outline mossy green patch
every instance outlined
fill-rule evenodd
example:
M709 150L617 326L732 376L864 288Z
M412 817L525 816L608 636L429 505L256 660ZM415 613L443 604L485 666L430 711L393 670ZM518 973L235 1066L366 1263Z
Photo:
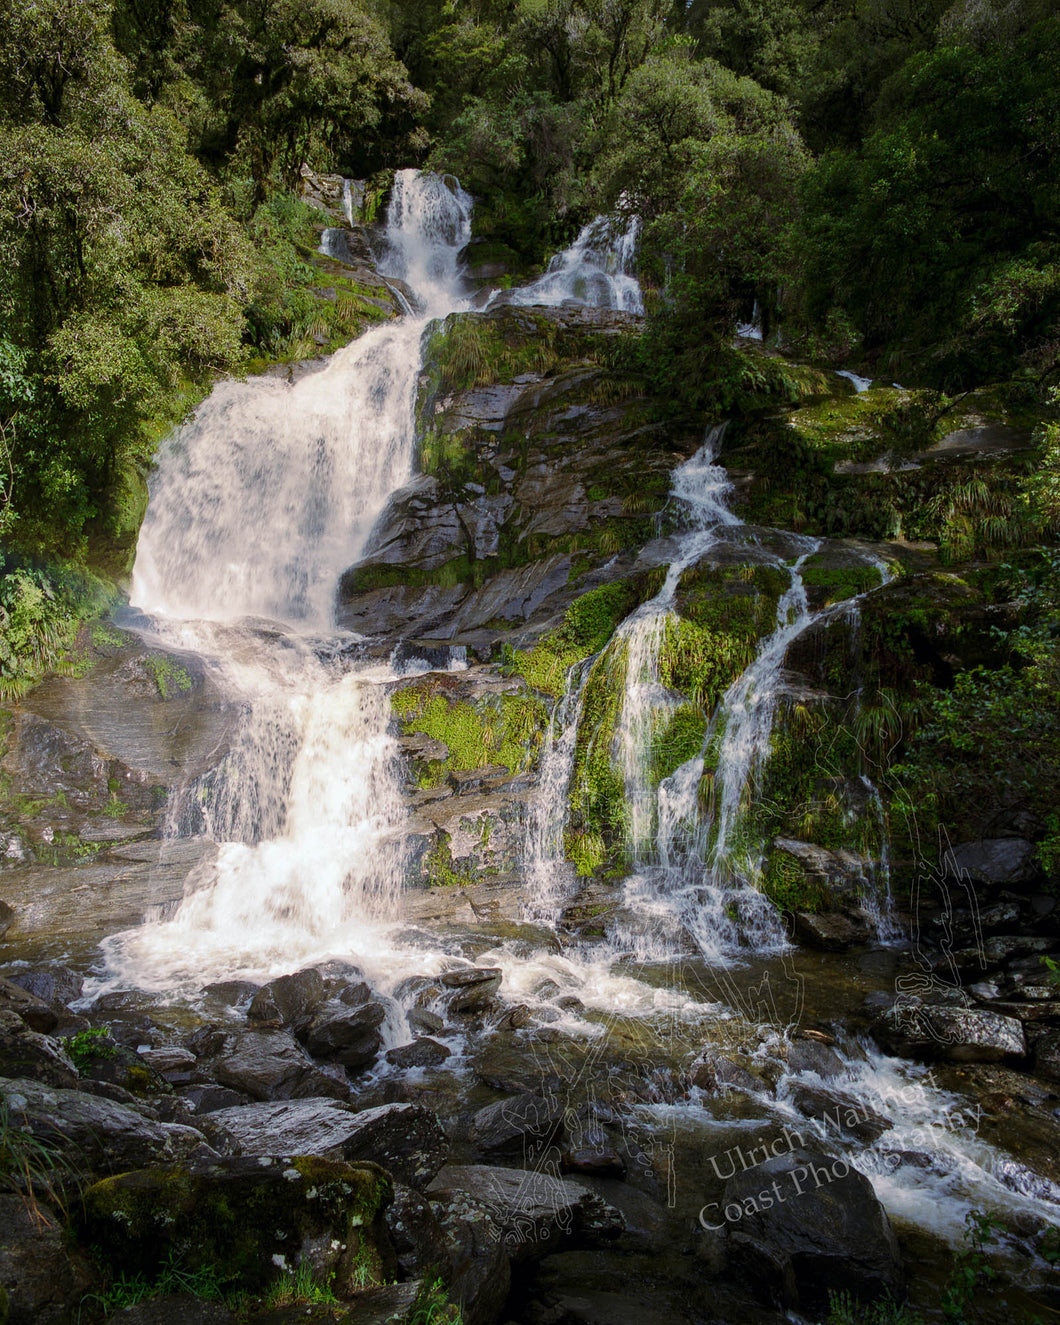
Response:
M469 862L457 863L452 856L450 835L441 830L423 859L421 873L424 882L430 887L448 887L467 886L475 882L475 871Z
M585 683L581 718L576 739L574 762L570 783L567 847L581 872L617 865L624 852L629 828L629 814L623 777L615 762L615 740L623 704L629 647L620 639L606 649L594 662Z
M622 620L639 605L658 592L664 573L660 570L601 586L582 595L569 606L559 629L539 642L533 649L516 651L507 659L509 668L523 675L531 687L555 698L563 696L569 669L604 647Z
M541 700L533 694L488 694L472 702L454 697L443 678L434 677L393 693L392 706L406 735L421 734L444 743L447 749L446 757L425 763L419 773L421 786L437 786L453 770L470 770L493 764L505 766L513 775L534 765L549 717Z
M702 709L694 704L685 704L673 710L654 734L651 753L652 780L656 785L669 776L681 765L699 755L702 749L707 727L707 718Z
M872 564L851 562L838 565L830 564L827 559L817 554L803 564L801 575L804 585L809 589L822 590L823 606L847 600L879 586L882 581L879 569Z
M783 851L771 850L760 880L761 889L774 905L782 911L806 911L815 912L827 909L829 902L828 891L820 879L811 877L799 862Z
M193 686L193 681L186 669L166 655L151 654L143 658L143 666L153 680L159 695L164 700L168 700L178 694L190 691Z
M357 1258L370 1258L377 1271L374 1281L381 1282L386 1268L386 1244L377 1227L377 1218L393 1194L389 1174L372 1163L349 1164L312 1157L266 1161L234 1160L192 1170L180 1164L127 1173L98 1182L85 1193L82 1220L86 1237L105 1263L126 1273L155 1275L168 1258L176 1257L190 1270L211 1265L220 1284L230 1289L259 1289L299 1263L303 1242L330 1244L337 1274L345 1287Z

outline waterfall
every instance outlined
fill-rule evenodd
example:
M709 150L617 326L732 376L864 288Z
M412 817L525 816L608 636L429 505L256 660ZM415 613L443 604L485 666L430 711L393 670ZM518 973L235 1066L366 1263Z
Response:
M572 880L572 870L565 857L564 838L568 795L573 768L578 730L582 715L585 685L595 658L572 668L562 697L555 707L547 730L541 757L538 789L532 806L525 853L526 887L525 913L528 919L555 924L562 904Z
M494 293L486 307L498 302L520 305L539 305L554 306L570 300L590 306L642 314L644 310L641 289L633 270L640 223L636 216L626 219L599 215L581 230L573 245L553 257L545 274L535 281L512 290Z
M386 273L415 283L425 312L372 330L291 387L277 378L222 382L162 450L137 551L131 596L163 640L201 652L244 717L228 758L209 778L189 791L196 813L175 814L174 823L196 821L220 847L190 880L174 917L108 938L104 948L113 979L150 988L206 980L222 972L275 973L335 951L370 963L386 949L379 924L395 916L403 865L401 830L404 818L396 743L388 733L387 669L334 665L333 599L340 572L357 560L390 493L409 480L414 464L414 409L422 335L427 322L460 306L458 256L469 235L471 201L455 181L408 170L395 176L386 225Z
M659 682L658 659L668 621L674 620L673 602L682 574L714 545L721 529L741 523L725 504L731 485L725 470L714 462L726 425L711 427L701 449L673 474L673 501L689 522L689 530L680 538L660 593L636 610L621 626L616 638L627 646L626 690L617 734L630 818L630 836L635 859L640 861L650 844L655 805L646 756L658 716L674 706Z

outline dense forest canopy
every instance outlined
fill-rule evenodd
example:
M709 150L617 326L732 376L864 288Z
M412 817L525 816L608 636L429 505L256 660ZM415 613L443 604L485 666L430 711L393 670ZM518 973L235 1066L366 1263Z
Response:
M1048 0L700 0L416 0L77 0L3 0L0 101L5 147L0 174L0 426L9 456L0 519L6 543L24 553L83 558L94 534L123 518L130 470L145 463L157 432L220 372L276 351L293 324L289 289L298 282L298 205L292 198L301 165L363 178L408 163L451 170L478 199L476 230L532 269L597 211L634 211L644 220L640 262L650 289L648 329L631 360L678 410L720 412L743 399L731 333L755 311L781 350L952 392L1006 378L1038 406L1048 405L1060 354L1060 22ZM1055 441L1047 429L1044 473L1032 500L1056 513Z

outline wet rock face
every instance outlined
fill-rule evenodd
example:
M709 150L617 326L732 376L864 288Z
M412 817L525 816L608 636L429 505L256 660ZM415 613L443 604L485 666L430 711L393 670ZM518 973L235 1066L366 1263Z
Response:
M450 1154L448 1141L434 1113L416 1104L391 1104L357 1112L331 1099L309 1099L287 1103L268 1103L221 1110L210 1115L210 1123L229 1135L244 1156L303 1154L354 1161L369 1158L387 1168L397 1180L417 1189L427 1186Z
M729 1180L718 1208L700 1212L705 1225L727 1229L729 1269L741 1269L765 1300L800 1310L827 1311L829 1291L846 1291L869 1301L889 1293L899 1301L904 1291L904 1277L897 1243L888 1220L867 1179L842 1160L817 1152L797 1151L767 1161Z
M612 1242L626 1226L620 1213L594 1192L574 1181L521 1170L479 1166L444 1167L429 1189L441 1200L452 1190L463 1192L487 1208L503 1235L505 1249L513 1261L533 1260L572 1245L599 1246Z
M463 1321L468 1325L496 1325L508 1297L511 1280L510 1262L492 1207L465 1190L446 1190L428 1194L433 1214L445 1237L451 1260L452 1272L448 1290L451 1301L459 1304Z
M633 386L590 361L602 362L609 337L637 326L629 315L592 309L497 308L471 322L455 318L456 336L473 336L495 377L488 385L468 385L449 361L444 343L428 354L419 406L423 436L420 475L394 497L376 529L365 560L343 576L339 594L340 624L376 633L456 640L487 652L499 633L538 626L562 611L579 592L572 571L584 576L652 536L648 515L665 505L673 461L694 452L700 440L648 424ZM609 579L628 572L628 565L609 568ZM546 360L553 366L549 377L540 370Z
M2 1079L0 1085L10 1114L30 1135L56 1146L75 1167L99 1173L120 1172L152 1163L165 1163L188 1158L204 1149L210 1154L205 1135L189 1126L157 1122L137 1108L77 1090L53 1087L28 1079Z
M988 888L1014 887L1018 888L1040 881L1041 874L1035 858L1036 850L1034 843L1018 836L964 843L950 849L942 857L942 869L947 878L957 880L964 878Z

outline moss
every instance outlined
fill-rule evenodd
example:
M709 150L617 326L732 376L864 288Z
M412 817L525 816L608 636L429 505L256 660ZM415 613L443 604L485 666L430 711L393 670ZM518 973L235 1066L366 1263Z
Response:
M475 882L475 870L469 861L458 866L452 856L450 835L441 830L423 860L421 876L428 887L445 887L468 886Z
M181 666L165 655L149 655L143 659L144 668L152 678L160 697L164 700L170 699L177 693L187 692L193 688L193 682L187 671Z
M782 851L772 850L761 878L761 889L774 905L782 911L808 911L815 912L827 909L829 902L828 891L821 880L810 876L794 858Z
M566 857L575 867L578 877L591 877L604 867L608 859L608 847L602 835L587 829L576 831L568 831L564 833L564 849Z
M659 591L664 572L656 571L598 587L577 598L566 610L562 626L531 649L513 652L508 661L509 669L521 673L531 687L555 698L561 697L566 687L566 677L570 668L604 647L618 626L635 608Z
M178 1257L189 1270L208 1265L214 1267L222 1284L249 1289L260 1288L278 1276L283 1257L292 1256L305 1238L326 1235L345 1245L345 1274L352 1260L366 1253L383 1272L383 1245L376 1230L376 1219L393 1195L390 1175L373 1163L348 1164L312 1156L263 1164L258 1161L228 1161L222 1166L193 1170L180 1165L131 1172L98 1182L84 1194L83 1229L105 1263L127 1274L155 1275L167 1258Z
M531 694L489 695L473 702L455 698L448 692L446 681L438 677L394 692L391 702L406 735L421 734L444 743L447 749L446 757L426 763L420 773L421 786L434 786L444 781L450 770L466 771L494 764L505 766L512 775L533 766L542 742L549 715L540 699Z
M804 585L809 589L824 590L822 606L840 602L857 596L879 586L882 582L880 573L874 565L853 563L838 565L829 565L825 558L816 555L805 562L801 574Z
M693 704L686 704L679 707L670 714L664 724L655 732L651 752L652 781L656 785L671 775L680 765L698 756L702 748L707 728L707 719L702 709Z
M582 869L615 866L625 851L629 825L623 776L614 764L614 744L623 703L628 654L626 643L620 640L603 652L593 665L586 680L569 792L570 808L568 838Z

